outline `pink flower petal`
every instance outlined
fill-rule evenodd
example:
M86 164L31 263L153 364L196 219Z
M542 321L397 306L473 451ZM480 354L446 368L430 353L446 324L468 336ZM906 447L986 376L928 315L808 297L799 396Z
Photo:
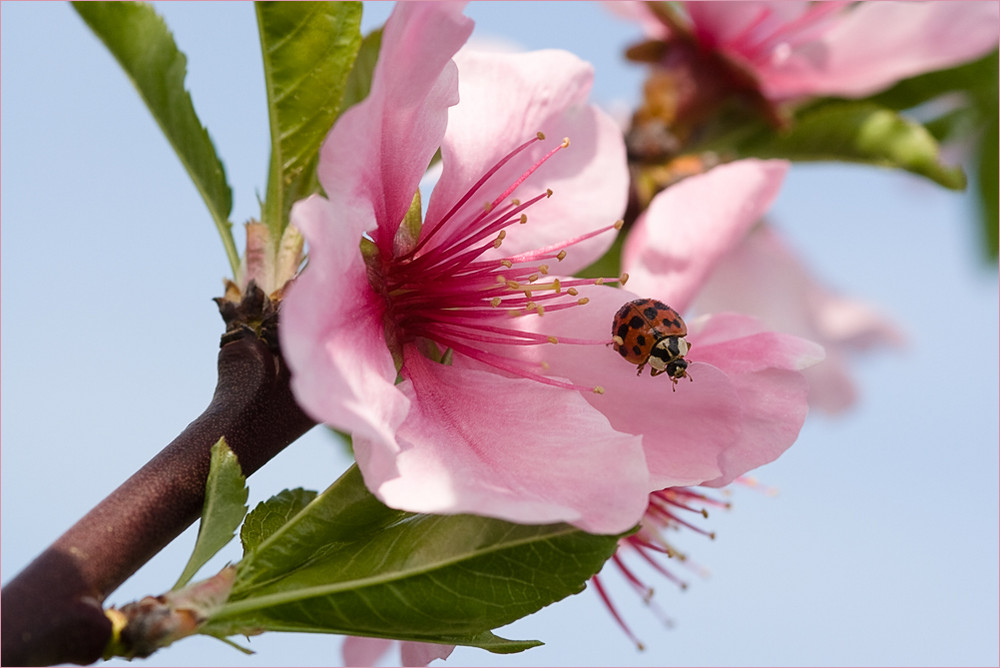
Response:
M830 413L839 413L853 404L856 394L848 365L848 355L876 346L899 346L904 339L896 327L872 307L831 293L817 281L771 227L763 226L755 229L720 262L695 301L694 309L699 312L737 311L754 315L772 329L804 337L822 344L828 354L823 362L804 371L810 383L810 405Z
M996 2L967 2L950 0L946 2L881 2L861 3L847 13L818 41L763 77L765 91L771 97L787 97L803 95L834 95L850 97L864 97L887 87L899 80L924 72L947 68L983 55L996 48L998 41L997 25L1000 9Z
M609 346L585 346L560 343L525 351L532 360L546 363L551 374L564 376L581 385L602 385L605 393L585 396L621 432L641 435L653 486L650 490L732 479L774 458L792 444L807 411L806 384L798 370L822 358L822 348L797 338L764 331L755 319L738 316L718 316L696 326L690 322L688 340L692 347L687 357L691 381L681 380L676 389L666 376L652 378L647 367L641 376ZM557 312L527 322L557 337L610 338L613 317L620 305L638 296L625 290L594 286L580 291L591 300L586 306Z
M625 211L629 180L624 144L619 126L606 114L587 102L593 79L593 67L566 52L551 50L516 54L462 52L455 58L459 68L461 104L450 110L448 126L442 146L443 173L429 204L427 222L439 220L497 161L541 131L548 137L508 162L462 210L481 211L484 204L501 193L565 137L570 137L570 146L556 154L518 188L514 196L526 200L551 188L555 195L528 208L528 224L510 228L500 252L509 255L544 247L614 223ZM613 242L613 234L605 234L572 247L560 270L570 274L596 260Z
M734 51L748 55L754 46L764 42L784 25L796 20L806 13L812 3L784 0L779 2L757 1L733 2L683 2L684 7L693 21L695 32L701 43L713 48L723 47L730 51Z
M718 463L722 472L719 477L702 483L708 486L721 487L747 472L775 459L794 443L804 422L808 407L808 382L799 371L822 360L825 353L821 346L797 337L768 331L756 320L736 314L723 314L690 324L691 360L700 359L725 373L735 387L741 408L739 437L722 452Z
M382 658L392 647L397 641L388 639L352 636L346 636L342 644L342 657L344 665L356 667L372 666Z
M375 479L365 471L367 485L389 506L430 513L473 513L529 524L566 521L593 533L619 533L635 525L645 510L649 485L639 437L619 433L575 391L556 388L525 379L510 379L488 372L433 363L417 354L407 354L405 365L406 380L399 387L412 403L412 409L397 434L402 450L395 462L401 476L394 479ZM364 441L355 440L355 447L375 447Z
M309 266L289 287L281 306L281 341L284 357L292 372L292 388L298 402L313 418L341 429L388 443L394 443L394 432L405 416L409 402L394 386L396 370L383 336L382 317L384 305L368 284L365 265L358 247L357 218L365 219L370 213L361 202L353 209L334 210L328 200L313 196L293 206L291 219L309 242L311 249Z
M640 25L645 36L652 39L665 39L670 33L669 29L660 19L656 17L645 2L629 0L606 0L601 3L606 9L620 18L634 22Z
M436 659L447 659L453 651L455 646L451 645L408 641L403 641L400 649L401 657L401 662L403 666L426 666L432 661Z
M788 162L777 160L764 161L747 159L716 167L706 173L687 178L658 194L630 233L623 250L623 268L629 275L629 290L659 299L682 313L686 310L718 260L744 237L747 231L769 207L777 195L788 167Z
M369 96L342 115L321 148L318 174L320 182L332 201L355 198L371 201L374 214L361 231L373 231L377 223L381 228L372 236L380 246L390 244L422 177L444 134L448 108L458 102L457 69L451 59L472 32L473 22L462 14L462 3L398 3L386 24L380 53Z

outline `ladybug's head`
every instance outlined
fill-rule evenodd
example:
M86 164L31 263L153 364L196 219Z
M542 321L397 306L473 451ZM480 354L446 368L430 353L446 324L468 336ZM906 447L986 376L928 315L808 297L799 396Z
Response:
M679 358L668 363L665 368L665 371L675 384L679 378L689 377L686 370L688 366L688 362L684 358Z
M650 354L649 363L652 368L651 375L667 374L675 384L679 378L689 377L686 370L689 363L683 358L688 352L690 347L684 337L672 336L665 336L657 342Z

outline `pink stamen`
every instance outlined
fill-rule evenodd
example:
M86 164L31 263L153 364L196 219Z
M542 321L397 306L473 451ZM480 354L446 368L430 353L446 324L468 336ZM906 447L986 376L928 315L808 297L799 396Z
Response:
M663 623L668 626L674 623L651 601L652 589L642 582L624 562L625 554L635 553L658 573L682 589L687 589L687 583L675 575L659 561L663 556L674 557L689 566L685 556L673 549L661 535L664 530L686 527L705 535L713 535L680 519L671 508L704 515L704 511L693 506L688 502L696 500L708 505L728 507L728 503L716 500L692 488L668 488L650 494L648 507L641 531L619 540L619 548L611 560L629 584ZM599 577L595 576L591 580L612 616L628 637L637 644L641 645L620 615L605 591Z
M621 616L602 585L599 576L595 575L591 580L596 591L603 601L609 612L629 639L636 645L639 650L645 650L644 646L625 623Z
M542 278L548 274L547 260L561 261L566 255L566 248L620 227L621 221L551 246L510 257L500 257L491 251L501 246L510 226L527 223L527 209L553 194L550 189L524 200L508 199L531 176L570 142L565 140L539 158L510 183L482 209L473 211L466 207L506 163L545 136L540 133L503 157L467 191L443 218L428 226L415 247L399 256L383 256L370 265L373 284L387 301L386 321L397 329L392 339L404 345L423 337L446 349L514 375L564 389L602 393L601 387L585 387L544 374L545 364L518 358L511 347L509 356L496 346L520 346L557 344L607 346L611 339L556 338L534 328L528 330L498 319L556 312L585 305L590 300L578 296L577 286L605 282L624 282L625 277L602 279ZM443 231L450 220L450 230Z
M445 338L439 335L434 337L434 341L483 363L519 376L531 379L541 383L565 389L570 389L583 392L604 393L600 387L589 387L578 385L535 373L526 369L507 358L472 347L453 339Z
M418 243L412 250L401 258L413 257L447 221L451 219L485 184L501 168L514 157L537 141L545 140L544 134L539 132L535 138L529 140L516 148L500 160L481 177L470 189L431 229ZM541 163L530 169L529 173L535 171ZM494 204L505 197L505 195L495 200ZM521 178L518 184L524 180L526 176ZM545 159L555 152L551 151ZM508 194L513 189L508 189Z
M762 31L758 34L758 29L774 14L770 8L763 8L757 18L742 32L729 42L729 46L750 60L756 62L764 62L769 61L774 50L783 42L793 46L813 38L829 15L842 9L848 2L827 1L813 4L796 19L785 22L778 22L767 32Z

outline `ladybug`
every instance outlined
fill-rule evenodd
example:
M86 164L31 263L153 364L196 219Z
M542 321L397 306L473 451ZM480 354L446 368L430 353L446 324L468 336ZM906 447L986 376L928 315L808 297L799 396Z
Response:
M629 301L619 309L614 318L612 331L614 348L625 360L638 366L637 375L641 375L643 369L648 362L651 368L650 375L654 377L666 372L675 386L680 378L689 377L687 370L688 363L684 358L691 347L685 339L687 328L680 315L672 308L657 300L646 298Z

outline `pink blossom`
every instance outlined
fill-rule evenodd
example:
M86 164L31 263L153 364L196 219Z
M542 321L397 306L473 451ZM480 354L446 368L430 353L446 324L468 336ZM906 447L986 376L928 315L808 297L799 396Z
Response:
M902 338L896 329L870 306L833 294L819 284L784 244L773 229L757 225L775 197L788 164L782 161L743 160L714 168L707 173L686 179L657 195L630 234L623 253L623 264L630 274L630 288L669 296L673 307L697 313L739 312L756 316L771 329L800 336L824 345L827 359L803 373L810 382L810 404L829 413L841 412L854 402L855 391L847 363L852 353L880 345L898 345Z
M681 2L686 17L678 13L666 24L638 2L627 11L640 20L648 35L657 39L695 40L700 46L721 53L736 69L754 76L762 93L773 102L808 96L864 97L883 89L900 80L924 72L947 68L984 55L996 47L998 41L997 26L1000 10L995 2L962 1L908 2L780 2Z
M571 273L595 261L609 246L626 201L628 174L621 134L613 120L586 102L593 74L588 64L559 51L498 55L455 54L473 27L454 5L440 3L399 3L387 23L370 96L341 117L321 150L319 177L326 193L296 204L291 217L309 244L309 264L287 293L282 314L282 343L297 399L314 418L353 434L357 461L369 488L388 506L419 512L481 514L523 523L569 522L592 533L620 533L639 522L652 490L674 485L723 484L777 456L794 441L806 413L806 384L800 371L823 355L816 344L767 331L752 319L731 314L690 323L692 381L677 389L662 379L640 376L610 348L612 315L635 294L606 285L619 279L573 279ZM410 200L439 145L444 166L418 231ZM545 139L542 130L569 143Z

